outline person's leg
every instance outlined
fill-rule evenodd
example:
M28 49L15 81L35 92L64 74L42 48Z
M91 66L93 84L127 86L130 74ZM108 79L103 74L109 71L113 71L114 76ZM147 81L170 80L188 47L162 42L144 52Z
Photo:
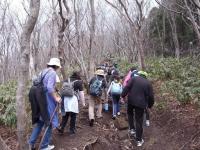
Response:
M93 119L94 121L94 111L95 101L94 97L90 96L89 103L89 110L88 108L89 114L89 120Z
M37 122L34 128L33 127L32 133L28 142L31 146L32 147L34 147L37 139L39 135L40 134L42 129L44 125L44 122L39 120L38 123Z
M116 95L112 95L112 99L113 113L113 117L116 117L117 113L117 104Z
M102 116L102 102L101 98L97 98L96 101L98 109L97 112L97 118L101 118Z
M116 110L117 108L117 114L120 115L120 95L117 95L116 99L117 101L117 105Z
M144 109L142 108L135 107L135 112L136 126L136 140L138 141L142 141L143 127L143 121Z
M70 133L75 133L75 130L76 126L75 128L76 122L76 115L78 114L71 112L70 115L71 116L70 123Z
M134 111L133 113L134 107L132 105L128 104L127 112L128 116L129 128L131 131L132 129L135 130L134 119Z
M150 120L149 109L147 107L145 110L146 118L146 120Z
M42 144L41 148L45 148L49 146L47 145L49 145L52 133L52 128L53 127L49 126L46 133L43 141ZM45 129L46 131L46 128Z
M67 123L69 116L70 113L68 112L66 112L64 116L63 115L62 120L60 126L59 132L63 132L62 133L64 132L64 129Z

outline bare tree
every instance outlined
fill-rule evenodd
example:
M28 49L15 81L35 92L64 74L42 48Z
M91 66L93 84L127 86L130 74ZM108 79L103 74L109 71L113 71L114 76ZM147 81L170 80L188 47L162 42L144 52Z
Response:
M89 77L91 74L93 60L92 62L93 57L94 45L95 27L95 13L94 0L88 0L90 1L91 17L91 24L89 28L90 28L90 32L89 45L89 54L88 58L89 57L88 63L88 67Z
M28 148L26 134L27 125L26 121L27 123L26 103L26 86L28 85L29 69L29 65L30 45L30 41L31 35L37 20L39 14L40 4L40 0L30 0L30 11L27 22L25 24L23 28L23 31L21 35L21 52L19 69L18 84L16 96L16 105L17 125L17 133L19 145L19 149L22 150L27 150Z
M141 1L135 0L135 3L134 3L136 7L135 9L136 11L136 17L135 15L133 20L128 10L128 7L125 5L129 2L127 1L118 0L118 2L122 8L122 10L118 7L109 1L107 0L105 0L107 3L117 10L118 13L122 15L122 16L126 18L126 19L129 23L130 24L133 36L133 38L135 42L138 53L138 58L141 69L145 69L145 61L144 63L145 58L143 46L142 41L143 43L142 30L144 19L144 14L145 2L146 1L142 0Z
M64 34L65 30L69 24L70 20L70 10L69 8L66 0L60 1L62 0L58 0L59 4L59 14L61 18L61 24L59 29L58 40L58 50L59 58L61 59L61 63L62 67L61 70L63 78L66 79L65 66L64 51ZM63 15L63 8L65 8L67 14L65 15Z

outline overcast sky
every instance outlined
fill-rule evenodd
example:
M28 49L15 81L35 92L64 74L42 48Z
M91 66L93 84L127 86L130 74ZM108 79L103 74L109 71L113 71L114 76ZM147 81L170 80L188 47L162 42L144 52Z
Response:
M26 13L23 6L23 1L25 2L25 6L27 9L29 5L27 1L29 0L8 0L6 1L10 2L10 10L12 10L15 14L19 16L21 21L23 22L25 19L27 14ZM49 6L48 1L50 0L41 0L42 4L41 2L41 7L40 11L43 11L43 13L48 11L48 9L47 9ZM156 4L155 0L148 0L150 3L150 9L147 10L149 10L154 7L157 6L157 2ZM94 0L97 2L102 2L103 5L103 3L105 4L104 0ZM0 1L4 1L5 0L0 0ZM113 10L111 7L110 10ZM106 5L106 7L110 7L108 6ZM104 9L107 10L107 8ZM109 0L112 1L114 0Z

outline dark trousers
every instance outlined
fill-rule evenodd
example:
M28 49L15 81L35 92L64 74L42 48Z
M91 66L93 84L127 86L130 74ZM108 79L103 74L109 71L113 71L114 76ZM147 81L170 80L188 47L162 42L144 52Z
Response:
M128 108L127 110L128 116L128 120L130 129L135 129L136 131L136 139L137 141L141 141L142 140L143 128L143 120L144 110L145 109L141 108L128 104ZM134 121L135 119L135 123L134 125ZM136 128L135 126L136 124Z
M66 112L65 116L62 117L62 120L60 126L62 131L63 130L64 132L64 129L67 123L69 116L71 117L70 122L70 131L73 132L75 131L76 117L76 113L70 112Z
M150 120L149 109L146 108L145 110L146 120Z
M119 103L120 99L120 95L116 94L112 94L112 101L113 105L112 103L113 107L113 116L116 116L119 111L120 113L120 104Z

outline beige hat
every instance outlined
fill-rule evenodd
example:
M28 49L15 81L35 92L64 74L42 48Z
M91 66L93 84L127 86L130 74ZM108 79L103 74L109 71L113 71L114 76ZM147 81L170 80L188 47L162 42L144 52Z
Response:
M104 70L103 70L100 69L96 71L95 74L98 75L104 76L105 75Z
M47 65L53 66L57 66L61 68L60 59L56 58L51 58L48 64L47 62Z

